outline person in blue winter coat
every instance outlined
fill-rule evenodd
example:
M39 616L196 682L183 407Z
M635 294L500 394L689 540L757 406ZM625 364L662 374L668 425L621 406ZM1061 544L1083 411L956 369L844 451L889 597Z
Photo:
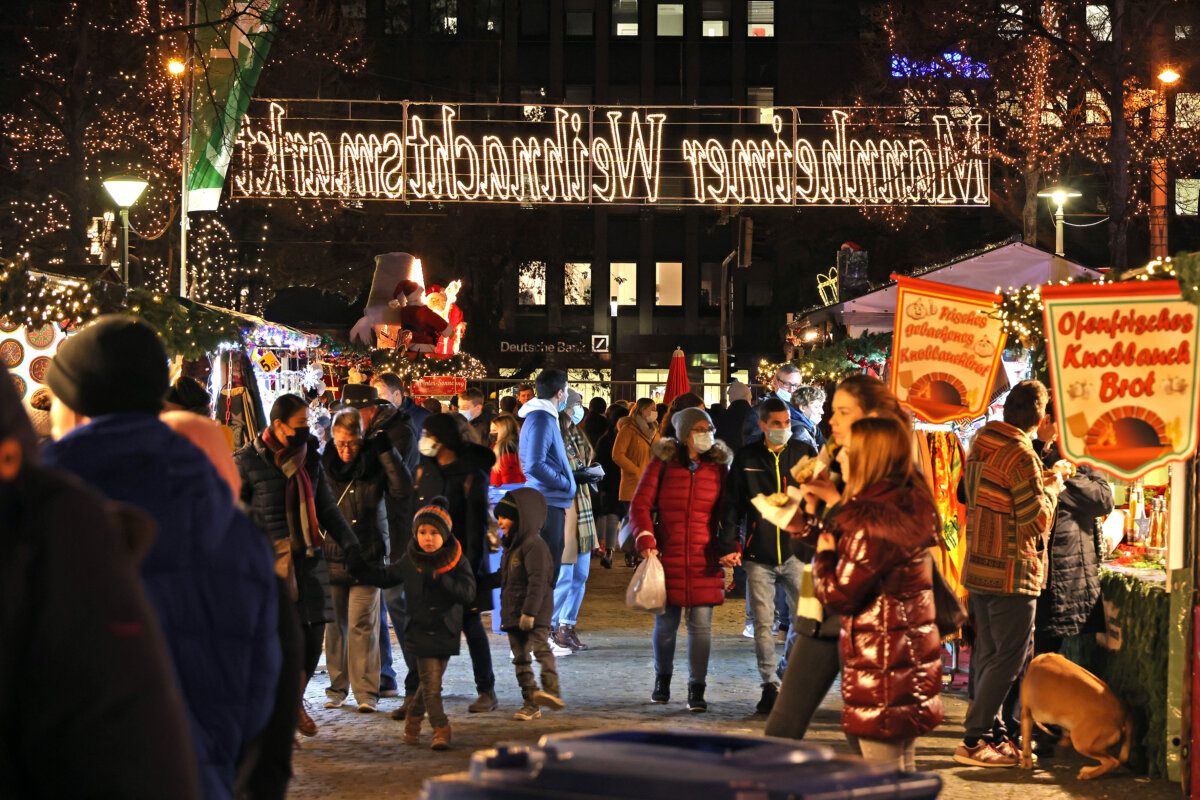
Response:
M205 454L158 419L168 384L167 356L153 329L130 316L106 315L98 318L63 343L50 366L46 382L56 397L53 413L60 429L76 427L44 450L45 464L74 473L110 498L143 509L158 523L158 533L141 566L140 575L161 627L187 709L203 794L209 800L232 797L236 766L244 745L264 727L273 709L281 659L278 631L278 596L271 551L261 531L235 507L233 495Z
M546 519L539 533L550 549L553 564L553 574L558 575L563 552L566 509L570 508L576 493L576 485L559 423L559 413L565 409L568 395L567 374L559 370L546 369L539 374L535 382L537 398L527 401L517 412L524 421L520 434L519 449L522 470L526 477L526 485L544 495L548 506Z

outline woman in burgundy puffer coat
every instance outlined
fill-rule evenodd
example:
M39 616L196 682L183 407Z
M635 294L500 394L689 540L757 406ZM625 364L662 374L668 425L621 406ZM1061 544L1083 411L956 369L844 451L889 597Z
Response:
M712 609L724 600L724 564L736 561L736 553L719 560L713 547L723 506L725 479L733 454L722 442L714 440L714 427L707 413L697 407L676 412L671 421L680 439L661 439L655 444L629 509L637 535L636 546L643 556L653 553L660 556L665 574L667 605L665 612L656 617L653 639L656 678L651 700L656 703L668 702L677 631L685 608L687 612L689 675L688 708L693 711L707 710L704 694L711 643ZM651 511L657 511L657 522L652 522Z
M819 539L814 567L814 585L817 597L828 608L843 615L840 645L842 660L843 730L851 740L857 739L864 757L893 762L901 769L914 770L915 739L936 727L943 719L941 640L935 624L931 563L926 549L936 543L937 511L924 479L913 470L910 433L897 419L863 418L852 425L849 443L837 454L846 480L843 503Z

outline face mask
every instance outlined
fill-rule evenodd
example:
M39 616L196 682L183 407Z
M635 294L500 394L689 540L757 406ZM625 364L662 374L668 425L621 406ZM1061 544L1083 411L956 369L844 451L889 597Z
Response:
M432 438L427 436L423 436L419 439L418 448L420 454L427 457L435 457L439 450L439 444Z
M790 429L779 429L771 428L766 431L766 437L769 443L776 446L784 445L791 439L791 433Z
M287 439L286 444L290 447L294 447L307 442L309 435L309 430L308 426L302 426L294 429L294 431Z
M697 433L693 437L693 445L697 452L702 453L706 452L711 449L714 443L714 438L712 432Z
M570 409L569 415L574 424L578 425L582 420L584 416L584 411L582 406L575 406Z
M786 403L790 402L792 396L792 392L782 389L777 389L775 393L780 399Z
M463 416L469 421L473 419L473 415L469 409L460 409L459 413Z
M566 410L566 400L562 401L558 404L558 410L560 413Z

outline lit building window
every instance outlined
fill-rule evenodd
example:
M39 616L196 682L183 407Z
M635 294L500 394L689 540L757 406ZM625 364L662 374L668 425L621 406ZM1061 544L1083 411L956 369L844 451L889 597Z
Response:
M432 0L430 11L430 22L433 33L446 34L456 34L458 30L458 0Z
M730 15L729 0L702 0L702 36L707 37L729 37L729 23Z
M542 261L526 261L519 264L518 282L519 304L527 306L544 306L546 302L546 263Z
M1175 39L1178 40L1192 39L1194 27L1191 25L1179 25L1175 27Z
M1008 3L1002 3L1000 7L1001 13L1006 16L999 28L999 34L1002 38L1011 40L1020 36L1024 28L1024 22L1019 18L1023 16L1023 10L1019 5Z
M1085 15L1085 23L1092 38L1098 41L1112 41L1112 25L1110 9L1105 5L1099 5L1087 4Z
M619 306L637 306L637 264L633 262L613 262L610 266L610 299Z
M774 100L775 94L774 87L747 87L747 94L748 104L757 107L750 115L749 122L758 122L764 124L771 124L774 116Z
M752 37L774 37L774 0L748 0L748 27L747 36Z
M709 406L720 402L721 378L720 369L703 369L703 394L705 405ZM730 372L730 379L739 381L745 384L750 383L747 369Z
M567 262L564 266L564 299L566 305L578 305L587 306L592 304L592 285L591 262Z
M1063 127L1063 116L1066 112L1067 106L1067 98L1061 94L1052 99L1048 99L1041 113L1041 124L1046 126L1059 127Z
M682 262L656 262L656 306L681 306L683 301L682 282Z
M657 6L657 36L662 37L682 37L684 33L684 5L680 3L671 3L659 2Z
M1108 126L1111 121L1111 116L1101 94L1095 90L1088 90L1085 95L1085 124L1090 125Z
M1175 126L1181 128L1191 128L1200 127L1200 94L1192 93L1178 93L1175 98Z
M1187 179L1177 179L1175 183L1175 213L1180 216L1195 216L1200 215L1200 179L1191 178Z
M592 398L599 397L610 403L612 399L611 387L612 373L611 369L567 369L568 384L583 396L585 407Z
M638 33L638 0L612 0L612 15L613 35L620 37L636 37Z
M637 394L638 398L648 397L656 402L662 402L664 395L668 373L668 369L635 369L635 375Z
M592 0L566 0L564 8L565 17L564 34L569 37L589 37L593 35L594 16Z

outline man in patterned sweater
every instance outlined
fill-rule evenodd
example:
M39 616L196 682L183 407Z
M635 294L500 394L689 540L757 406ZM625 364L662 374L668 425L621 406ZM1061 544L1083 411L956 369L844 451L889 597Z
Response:
M1019 762L1019 750L1012 740L1001 713L1005 697L1017 679L1030 651L1037 598L1044 584L1046 547L1062 482L1055 473L1045 473L1030 439L1045 415L1048 393L1043 383L1035 380L1021 382L1008 394L1002 421L989 421L976 435L964 468L967 509L964 585L971 592L970 603L975 621L976 636L971 665L975 678L975 694L964 723L964 739L953 755L958 763L988 767L1013 767Z

